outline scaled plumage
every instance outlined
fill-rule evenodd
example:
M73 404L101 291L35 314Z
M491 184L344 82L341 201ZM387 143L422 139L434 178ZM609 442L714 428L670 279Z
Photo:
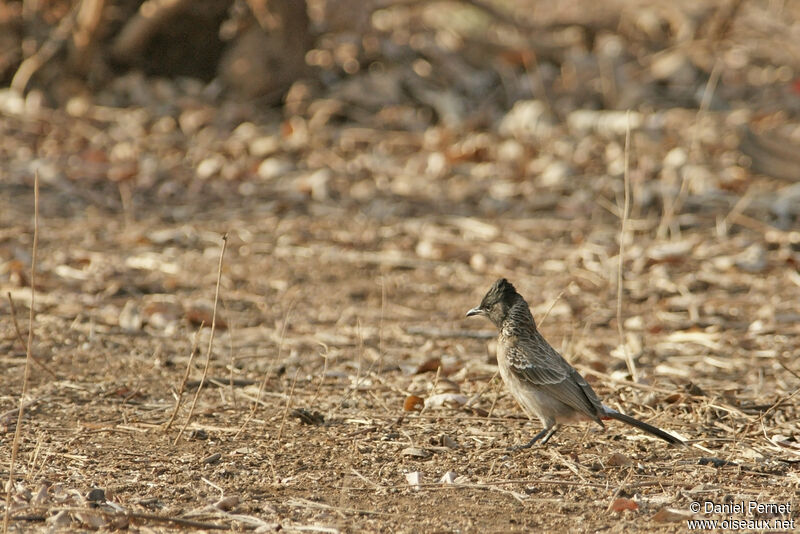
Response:
M538 330L527 302L506 279L500 279L493 284L478 307L469 310L467 316L484 315L499 329L497 358L502 378L514 397L528 414L539 418L545 428L523 447L529 447L542 438L544 444L551 438L561 423L584 420L594 421L603 427L602 419L613 418L634 426L673 444L685 444L681 440L653 426L618 412L602 404L601 400L584 378L546 341Z

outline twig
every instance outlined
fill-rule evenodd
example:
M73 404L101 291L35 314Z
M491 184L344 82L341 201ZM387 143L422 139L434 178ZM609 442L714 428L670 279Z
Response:
M212 316L211 330L208 343L205 364L200 383L194 395L190 411L184 424L181 430L174 440L173 445L177 444L191 420L204 382L208 372L216 325L216 320L223 261L227 243L228 236L226 232L222 237L222 245L219 262L215 293Z
M759 416L759 420L763 421L766 415L778 407L786 403L793 398L800 392L800 388L798 388L789 395L785 397L780 399L770 406L766 411L762 412Z
M365 482L377 489L385 489L386 487L380 484L369 479L355 469L351 467L351 472Z
M35 313L35 273L37 256L39 225L39 182L38 171L34 175L34 229L32 249L30 282L31 290L31 299L29 313L29 327L26 351L26 359L21 393L19 403L19 410L12 445L11 459L9 465L9 474L6 495L6 502L3 524L3 533L7 534L8 530L11 506L11 493L14 486L14 471L16 459L18 454L22 423L25 405L32 358L33 324Z
M625 342L622 319L623 267L624 269L624 251L630 207L630 180L629 171L630 149L630 109L626 116L626 131L624 155L624 202L620 232L619 245L619 256L617 278L617 325L620 343L622 348L628 370L634 383L638 381L638 375L636 367Z
M72 47L70 51L70 61L75 69L84 74L91 63L92 56L98 39L98 29L103 18L103 12L107 0L82 0L78 8L75 27L72 36Z
M124 511L120 512L107 510L100 508L54 508L50 511L57 511L94 513L98 513L108 517L135 519L165 523L171 523L182 526L213 530L233 530L233 525L222 525L218 524L167 516L137 512Z
M182 395L185 390L193 361L197 351L199 334L205 323L203 320L195 334L189 359L184 376L178 390L176 404L170 419L166 425L164 430L166 431L170 429L180 407L182 399Z
M112 57L121 63L131 63L140 56L149 42L165 22L186 10L188 6L192 4L194 0L149 0L141 4L136 15L130 18L118 33L111 48Z
M20 65L13 77L10 84L11 89L21 94L24 93L31 79L37 71L51 59L56 54L57 54L68 38L71 32L75 19L75 8L69 15L64 17L45 43L32 55L24 60Z
M750 186L740 198L738 199L733 207L723 219L717 224L718 234L727 235L729 221L734 220L748 207L752 200L753 194L753 186Z
M785 370L791 374L796 378L800 379L800 374L799 374L788 367L782 362L778 360L778 364Z
M16 311L14 302L11 293L7 291L7 296L10 306L12 320L18 340L27 353L26 343L23 338L16 316ZM55 379L59 381L59 378L54 371L51 370L47 365L31 354L32 361L38 365Z

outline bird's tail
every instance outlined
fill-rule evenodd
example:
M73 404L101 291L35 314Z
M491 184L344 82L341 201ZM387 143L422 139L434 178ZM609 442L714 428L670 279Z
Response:
M644 431L674 445L680 445L687 446L686 442L654 426L627 415L623 414L605 406L603 406L605 412L605 416L620 421Z

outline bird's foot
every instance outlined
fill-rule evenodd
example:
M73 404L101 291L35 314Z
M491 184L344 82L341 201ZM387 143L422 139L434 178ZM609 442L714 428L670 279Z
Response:
M510 452L517 452L522 450L526 450L532 448L534 444L536 444L539 439L539 435L535 437L526 444L512 446L507 449ZM545 443L541 443L542 445Z
M544 438L541 442L541 445L545 445L550 438L554 434L558 427L554 426L552 427L544 429L536 435L527 443L523 445L518 445L508 448L508 452L514 452L525 449L529 449L541 439Z

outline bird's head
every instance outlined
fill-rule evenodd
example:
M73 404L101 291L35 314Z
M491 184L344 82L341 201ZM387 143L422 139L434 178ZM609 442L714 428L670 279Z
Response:
M468 317L479 315L485 316L497 326L499 327L507 317L510 309L521 297L512 284L504 278L496 281L483 298L479 306L468 311L466 315Z

